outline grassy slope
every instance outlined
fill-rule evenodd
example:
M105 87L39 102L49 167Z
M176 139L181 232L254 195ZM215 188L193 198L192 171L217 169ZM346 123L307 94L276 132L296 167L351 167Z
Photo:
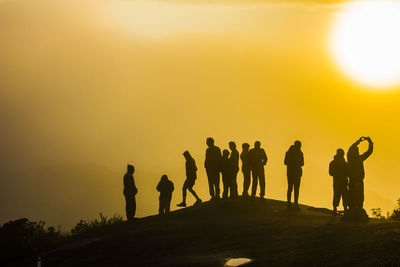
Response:
M226 258L233 257L249 257L256 260L247 266L400 266L400 222L381 221L372 219L367 223L355 223L341 222L340 216L333 216L326 210L303 206L300 213L287 212L283 201L240 198L238 199L213 203L208 202L199 207L191 207L173 212L167 216L152 216L140 219L132 224L116 225L77 240L73 243L43 256L43 265L50 266L223 266Z

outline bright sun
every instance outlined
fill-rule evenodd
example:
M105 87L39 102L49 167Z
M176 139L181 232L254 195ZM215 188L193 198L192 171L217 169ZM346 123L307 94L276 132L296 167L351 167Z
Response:
M344 9L338 16L334 25L332 37L331 46L335 60L341 69L354 80L368 86L374 87L378 89L394 88L400 84L400 1L392 0L363 0L350 3L345 5Z

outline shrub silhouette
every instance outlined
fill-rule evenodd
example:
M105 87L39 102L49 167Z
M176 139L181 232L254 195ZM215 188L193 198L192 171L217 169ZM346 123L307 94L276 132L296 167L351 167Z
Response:
M0 250L2 255L1 257L5 262L9 262L20 259L40 254L43 251L57 247L62 243L64 236L52 226L45 230L45 221L32 222L25 218L16 220L7 222L0 229Z
M104 216L101 212L99 215L100 219L96 219L88 222L84 220L80 220L71 231L72 234L75 235L81 234L96 230L106 226L123 223L123 218L121 215L115 214L111 217Z

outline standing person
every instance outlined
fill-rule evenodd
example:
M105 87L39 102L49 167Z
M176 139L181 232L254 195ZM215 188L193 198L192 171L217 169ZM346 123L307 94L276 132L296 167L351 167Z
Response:
M229 141L229 147L231 151L229 158L231 168L231 197L237 197L238 195L237 182L237 174L239 170L239 153L237 149L236 150L236 146L235 142L231 141L230 143Z
M123 182L124 186L123 193L125 197L126 203L126 215L127 219L129 222L133 220L135 215L136 209L136 204L135 195L136 195L138 191L135 185L133 174L135 170L134 166L128 164L127 167L127 171L125 175L124 174Z
M204 164L208 178L210 197L211 195L211 200L220 199L220 170L221 152L220 148L214 145L214 138L208 137L206 142L207 146L205 162Z
M179 204L177 204L177 206L182 207L186 207L186 190L190 190L189 191L196 199L195 205L202 203L202 200L201 200L193 189L194 184L195 186L195 181L197 178L197 167L195 161L187 150L183 154L186 160L185 166L186 170L186 179L183 186L183 201Z
M287 205L289 209L292 205L291 200L291 195L294 188L294 205L296 209L299 209L298 205L299 189L301 180L302 172L302 167L304 164L304 159L303 154L301 150L301 142L297 140L294 143L285 154L284 164L287 166L287 178L288 182L287 199Z
M248 143L243 143L242 146L242 153L240 154L240 158L242 162L242 171L244 180L243 183L243 191L242 195L247 196L248 196L248 191L250 184L251 177L250 176L251 171L249 162L248 161L248 154L250 146Z
M342 148L338 149L333 161L330 162L329 169L329 173L333 178L333 188L334 192L333 201L333 209L334 213L337 213L337 208L339 205L341 197L344 210L346 213L348 205L347 201L348 189L347 190L348 184L348 168L347 163L344 157L345 151Z
M259 181L260 187L260 197L264 199L265 193L265 174L264 167L266 164L268 160L268 158L266 154L264 149L261 148L261 143L258 141L256 141L253 148L249 151L248 156L248 160L250 164L251 168L252 176L253 179L252 184L252 196L255 197L257 189L257 185Z
M349 183L349 190L350 210L356 210L361 211L363 210L364 194L364 180L365 174L363 162L372 154L373 150L373 143L370 137L361 137L352 145L350 147L347 154L348 164L348 176L350 180ZM358 145L364 140L368 141L368 150L364 154L360 155Z
M170 204L172 196L172 194L174 190L174 186L173 182L168 179L167 175L162 175L161 179L156 188L160 193L159 200L159 214L166 214L170 212Z
M229 191L231 196L232 196L232 169L231 162L229 159L229 151L225 149L223 152L221 162L221 167L223 186L223 194L222 199L227 199L229 195Z

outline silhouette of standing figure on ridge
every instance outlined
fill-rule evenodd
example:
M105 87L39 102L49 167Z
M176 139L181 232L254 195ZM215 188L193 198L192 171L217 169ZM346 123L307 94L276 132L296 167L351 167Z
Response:
M291 200L291 195L294 188L294 205L296 209L299 209L298 205L299 189L301 180L302 172L302 167L304 164L304 159L303 154L301 150L301 141L295 141L293 145L289 149L285 155L284 163L287 167L287 178L288 182L287 199L287 205L289 209L292 205Z
M373 143L370 137L361 137L352 145L350 147L347 154L348 164L348 176L350 180L349 183L349 206L350 210L363 211L364 193L364 181L365 174L363 162L372 154L373 150ZM368 150L364 154L360 155L358 145L364 140L368 141Z
M260 187L260 196L262 199L265 195L265 174L264 167L266 164L268 160L268 158L265 152L265 150L260 147L261 143L258 141L256 141L253 148L249 151L248 156L248 162L250 163L253 181L252 182L252 196L255 197L257 189L257 185L259 181Z
M221 162L221 167L223 186L223 194L222 199L227 199L229 195L229 191L231 196L232 196L232 163L229 159L229 151L225 149L223 152Z
M329 169L329 173L333 178L333 189L334 193L333 200L333 209L334 213L337 213L337 208L339 205L341 197L342 199L342 203L344 208L344 212L348 211L347 210L348 204L347 198L348 194L348 168L347 163L344 157L345 153L343 149L338 149L333 161L330 162Z
M248 154L250 146L248 143L243 143L242 146L242 153L240 154L240 158L242 162L242 171L244 180L243 183L243 191L242 195L247 196L248 196L248 191L250 184L251 177L250 176L251 171L249 162L248 161Z
M206 169L206 172L208 177L209 189L211 200L220 199L220 168L221 156L221 152L220 148L214 145L214 138L208 137L206 142L208 147L206 151L206 156L204 165Z
M236 150L236 146L235 142L231 141L230 143L229 141L229 147L231 151L229 158L231 168L231 197L237 197L238 195L237 182L237 174L239 170L239 153L237 149Z
M127 171L123 178L124 188L123 193L125 197L126 203L126 216L128 221L132 221L134 218L136 210L136 206L135 195L136 195L138 191L135 185L133 174L135 170L133 165L128 164L127 167Z
M174 191L174 186L173 182L168 179L167 175L162 175L161 179L156 188L160 193L159 200L159 214L166 214L170 212L170 204L172 196L172 192Z
M193 189L194 184L195 186L195 181L197 178L197 167L195 161L187 150L183 154L186 160L185 166L186 170L186 179L183 186L183 201L179 204L177 204L177 206L182 207L186 207L186 190L189 190L196 199L195 205L200 204L202 201Z

